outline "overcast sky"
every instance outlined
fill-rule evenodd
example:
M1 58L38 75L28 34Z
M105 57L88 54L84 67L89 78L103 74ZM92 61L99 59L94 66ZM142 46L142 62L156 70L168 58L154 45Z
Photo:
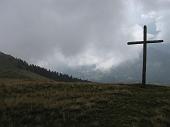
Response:
M4 52L23 59L31 63L37 64L55 70L61 70L67 67L74 67L90 65L96 65L95 69L108 69L113 66L116 66L127 60L132 60L139 57L142 47L140 46L127 46L127 41L140 40L142 39L143 27L144 24L148 25L149 37L151 39L163 39L168 44L170 40L170 0L0 0L0 51Z

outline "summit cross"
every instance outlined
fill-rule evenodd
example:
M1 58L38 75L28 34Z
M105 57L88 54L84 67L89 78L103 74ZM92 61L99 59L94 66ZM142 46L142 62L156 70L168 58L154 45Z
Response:
M147 27L145 24L143 34L143 41L139 41L129 42L126 44L130 45L139 44L143 44L143 64L142 79L142 85L145 86L146 84L146 69L147 55L147 44L150 43L160 43L164 41L162 40L147 40Z

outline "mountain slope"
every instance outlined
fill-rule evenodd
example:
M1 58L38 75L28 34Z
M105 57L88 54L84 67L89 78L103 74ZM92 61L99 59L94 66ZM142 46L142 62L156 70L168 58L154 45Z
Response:
M13 57L9 55L3 54L5 53L0 52L0 78L10 78L25 79L34 79L32 80L37 79L45 80L48 79L44 77L39 75L23 69L20 69L18 66L18 60Z
M58 81L82 81L81 79L73 78L73 77L66 74L58 73L59 72L54 72L38 66L32 64L30 65L26 62L20 59L14 58L13 56L5 54L1 52L0 53L0 78L10 78L27 79L38 79L45 80L50 79Z

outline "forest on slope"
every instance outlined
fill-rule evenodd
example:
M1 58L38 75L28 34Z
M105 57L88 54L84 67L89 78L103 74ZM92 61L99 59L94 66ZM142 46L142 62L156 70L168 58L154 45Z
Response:
M79 78L72 77L71 75L65 74L59 72L48 70L47 69L33 64L29 64L25 61L21 59L13 57L13 56L5 54L1 52L0 53L0 78L13 78L30 79L51 79L56 81L73 82L80 82L84 81L85 82L87 80L82 80Z

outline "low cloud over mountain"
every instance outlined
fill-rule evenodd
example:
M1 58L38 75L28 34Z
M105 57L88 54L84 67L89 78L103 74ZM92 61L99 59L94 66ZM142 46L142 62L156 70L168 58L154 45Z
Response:
M169 0L149 0L145 1L141 0L109 0L105 1L101 0L88 0L84 1L76 0L14 0L0 0L0 51L8 53L32 63L57 71L73 73L74 69L77 76L79 70L85 69L86 74L94 72L102 72L103 73L119 69L126 67L122 65L130 66L131 63L138 63L138 60L141 56L142 46L127 46L126 41L140 40L142 39L143 27L144 24L148 25L149 39L163 39L168 44L154 47L155 46L149 46L152 48L159 48L158 58L162 58L161 62L166 63L170 55L166 53L166 57L161 56L162 52L167 51L169 46L170 27L169 26L170 18ZM164 66L164 70L168 70L168 66ZM150 69L155 71L151 65ZM156 59L158 63L160 59ZM98 77L96 73L93 75ZM151 58L150 61L155 58Z

